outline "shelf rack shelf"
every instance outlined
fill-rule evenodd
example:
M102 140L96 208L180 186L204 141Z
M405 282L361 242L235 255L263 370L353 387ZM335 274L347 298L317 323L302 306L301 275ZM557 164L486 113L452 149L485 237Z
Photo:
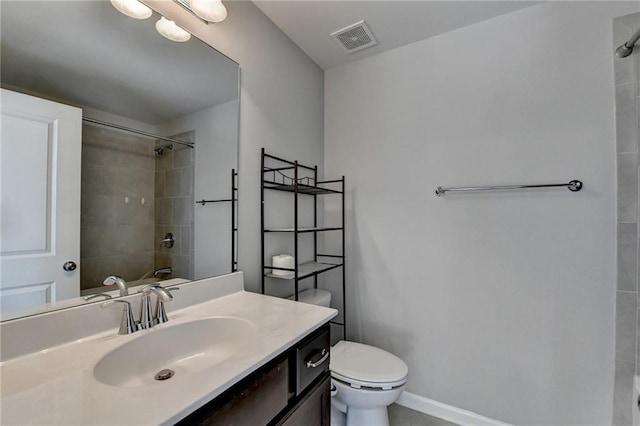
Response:
M340 268L342 277L342 322L332 320L332 324L342 327L343 336L346 340L346 328L345 253L345 179L343 175L341 179L319 181L317 166L312 167L267 154L262 147L261 200L261 217L262 273L261 290L262 294L266 294L266 279L285 280L293 283L295 300L299 301L299 281L309 278L314 277L314 287L318 288L318 275L333 270ZM299 235L305 233L311 233L313 237L313 252L314 260L310 262L297 263L293 268L279 268L266 264L265 235L274 233L285 233L292 234L294 242L294 259L299 260ZM294 222L293 227L281 228L265 228L265 189L293 193L293 203ZM318 225L317 204L317 197L323 195L340 195L342 210L341 219L341 226L326 227ZM318 232L341 231L342 254L318 254ZM299 195L313 196L313 226L307 227L299 226ZM273 274L273 270L287 271L291 274L283 275ZM267 166L265 162L274 163L276 166ZM302 176L302 171L313 176Z
M274 233L275 232L294 232L303 233L316 232L333 231L342 230L342 227L309 227L307 228L298 228L297 230L294 228L286 228L264 229L263 233L264 232L268 233L270 232Z
M297 265L298 275L298 280L300 280L314 276L316 276L321 273L343 266L343 263L333 263L311 262L306 262ZM272 273L265 272L265 276L278 279L292 280L296 278L294 274L285 276L283 275L276 275ZM295 269L281 268L277 268L270 266L266 266L266 270L272 269L294 272L295 274Z
M297 191L295 190L294 185L290 185L273 182L265 181L265 188L268 189L277 190L286 192L297 192L301 194L315 195L330 194L340 194L341 192L336 190L332 190L327 188L317 187L301 184L298 185Z

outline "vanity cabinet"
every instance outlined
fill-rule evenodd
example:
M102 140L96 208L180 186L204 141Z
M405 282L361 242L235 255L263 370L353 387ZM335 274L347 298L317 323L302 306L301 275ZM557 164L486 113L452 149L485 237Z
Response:
M305 337L288 349L282 354L242 380L219 396L177 423L183 425L222 425L249 426L272 425L301 426L329 426L330 419L329 324L325 324L318 330Z

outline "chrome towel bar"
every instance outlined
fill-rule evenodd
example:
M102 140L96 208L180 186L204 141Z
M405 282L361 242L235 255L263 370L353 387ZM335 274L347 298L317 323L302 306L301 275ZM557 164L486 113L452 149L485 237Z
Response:
M573 180L567 183L542 184L522 185L487 186L483 187L455 187L449 188L441 187L437 187L435 191L435 195L440 196L444 196L446 192L459 192L482 191L502 190L523 189L541 188L560 187L567 187L570 191L575 192L580 191L584 184L579 180Z

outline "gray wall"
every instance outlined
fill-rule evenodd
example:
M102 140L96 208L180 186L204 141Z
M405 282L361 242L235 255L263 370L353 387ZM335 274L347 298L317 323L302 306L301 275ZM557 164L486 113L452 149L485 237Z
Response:
M389 349L409 364L408 392L515 424L606 424L611 423L614 361L616 193L612 18L640 10L638 2L549 2L325 71L325 173L348 175L348 277L350 338ZM434 196L435 186L446 186L565 181L575 178L585 181L585 190L575 194L562 190Z
M177 119L162 125L163 134L172 134L194 128L197 136L195 152L195 199L203 200L231 199L231 169L237 169L238 161L238 120L239 104L237 99ZM205 205L195 204L194 220L197 231L193 237L193 245L195 252L193 259L194 278L198 279L231 272L231 203L210 203ZM211 250L212 244L216 245L215 250Z
M640 55L637 50L633 55L624 59L614 59L615 78L617 161L618 193L617 210L617 252L618 264L616 303L616 329L615 384L613 424L617 426L629 425L632 421L632 411L638 411L632 400L633 377L638 371L637 337L638 333L638 300L637 296L638 282L638 132L639 122L637 108L640 103ZM629 40L632 34L640 28L640 13L615 19L613 24L614 48Z
M250 1L234 1L225 3L229 15L224 22L213 25L205 25L171 2L155 1L144 1L240 64L241 71L239 169L239 269L244 272L246 290L259 291L260 272L260 148L264 147L271 153L323 168L323 71L309 58ZM274 203L273 207L288 215L292 208L292 204Z
M154 244L153 240L154 218L154 142L148 139L90 125L83 125L82 143L81 228L81 290L102 286L103 279L116 271L127 281L138 280L154 268Z

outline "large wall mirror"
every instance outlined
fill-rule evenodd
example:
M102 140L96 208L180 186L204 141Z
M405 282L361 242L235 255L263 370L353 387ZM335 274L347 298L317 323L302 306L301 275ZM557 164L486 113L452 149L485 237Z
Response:
M163 280L167 285L232 272L237 251L234 228L237 196L235 173L238 166L239 65L194 37L185 42L170 41L159 34L154 25L162 17L156 13L146 20L133 19L117 11L109 1L2 1L0 21L2 106L0 238L0 302L3 320L119 296L116 287L102 284L109 275L121 276L135 292L135 286Z

